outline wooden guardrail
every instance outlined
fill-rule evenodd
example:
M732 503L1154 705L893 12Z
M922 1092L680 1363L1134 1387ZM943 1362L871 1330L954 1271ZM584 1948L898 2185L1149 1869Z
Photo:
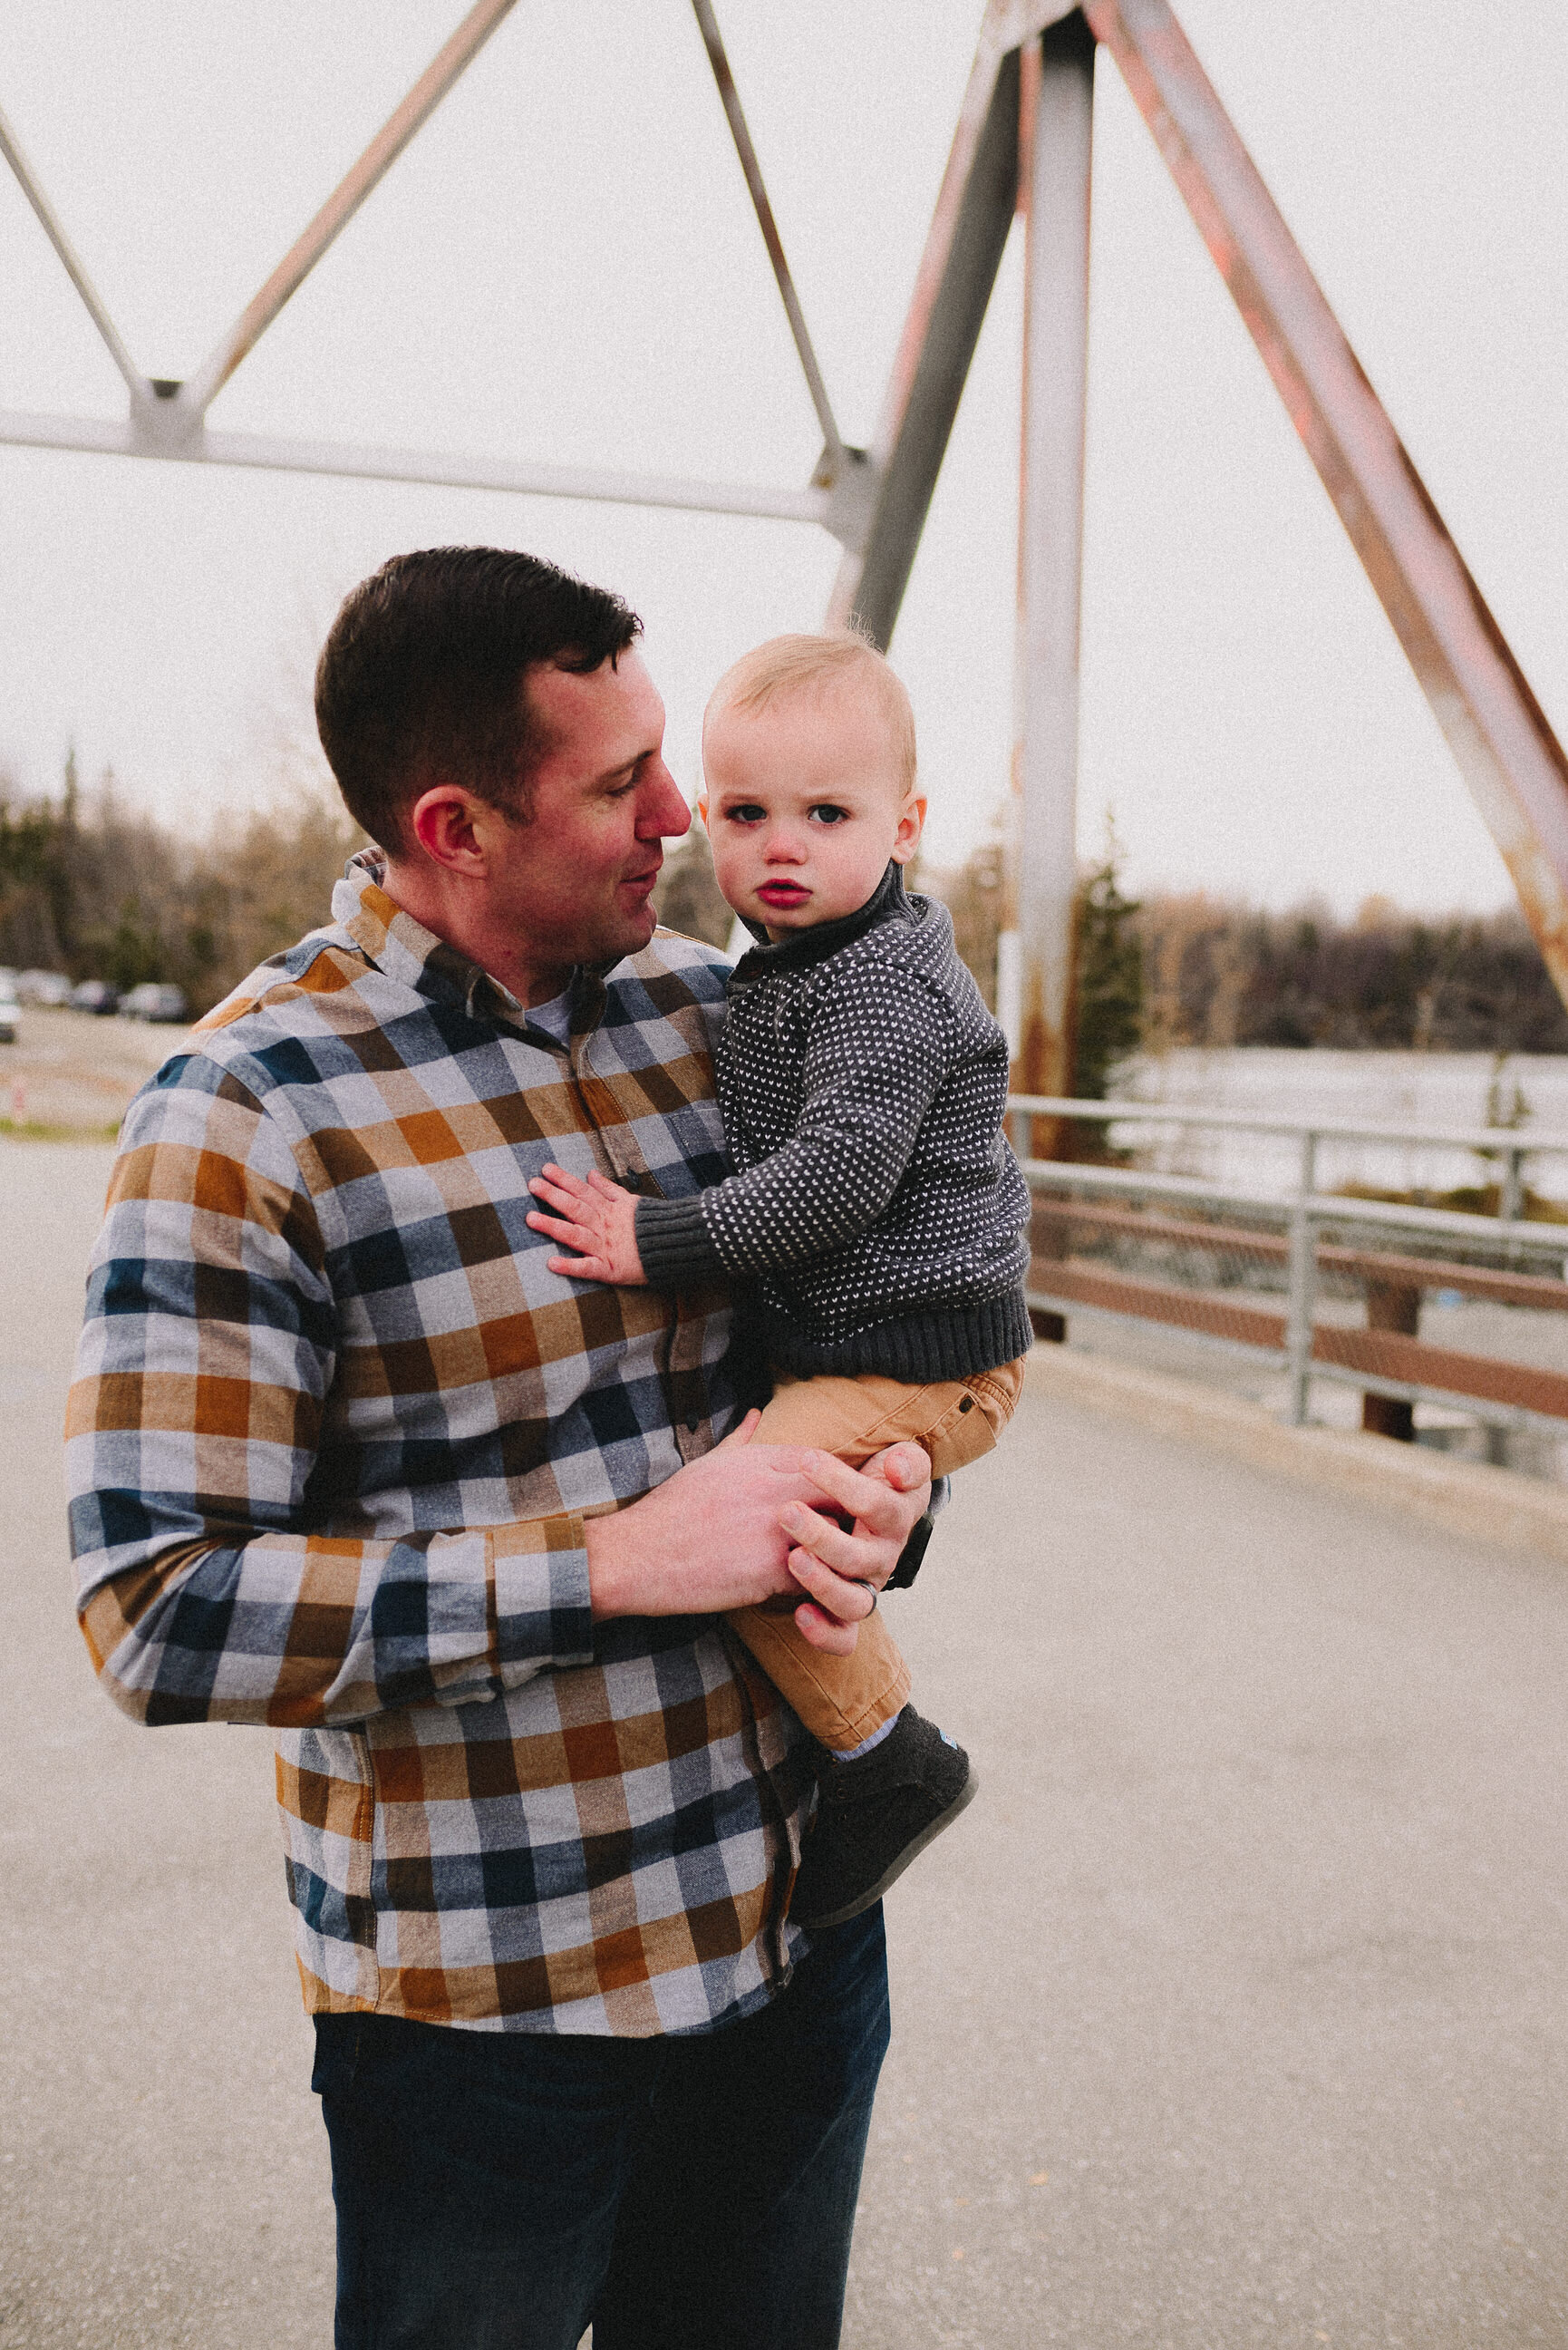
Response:
M1568 1283L1542 1276L1465 1265L1444 1259L1319 1243L1317 1263L1366 1284L1371 1326L1360 1329L1314 1323L1310 1354L1314 1363L1410 1388L1424 1388L1568 1420L1568 1375L1434 1344L1416 1334L1421 1293L1434 1288L1528 1310L1568 1313ZM1285 1266L1290 1250L1286 1236L1234 1225L1089 1202L1035 1199L1030 1305L1043 1317L1075 1305L1136 1317L1282 1356L1287 1346L1287 1316L1264 1305L1128 1273L1068 1253L1069 1237L1090 1233L1172 1243ZM1369 1411L1366 1424L1403 1435L1392 1415L1409 1409L1371 1395L1367 1404L1393 1409Z

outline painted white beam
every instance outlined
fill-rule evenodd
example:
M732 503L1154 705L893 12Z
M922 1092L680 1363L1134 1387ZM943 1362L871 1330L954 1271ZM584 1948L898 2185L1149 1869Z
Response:
M831 492L811 487L796 490L544 463L523 463L457 454L190 429L159 436L146 428L160 421L158 410L124 421L0 411L0 443L150 459L652 506L815 524L836 535L850 526L846 512Z

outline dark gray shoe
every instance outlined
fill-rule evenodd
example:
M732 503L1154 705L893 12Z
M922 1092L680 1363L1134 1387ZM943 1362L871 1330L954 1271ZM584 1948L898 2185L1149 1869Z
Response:
M978 1792L978 1780L967 1755L907 1704L893 1731L869 1754L845 1764L825 1755L818 1775L819 1802L815 1823L806 1838L791 1902L791 1916L802 1926L819 1929L840 1925L874 1904L933 1839L952 1823Z

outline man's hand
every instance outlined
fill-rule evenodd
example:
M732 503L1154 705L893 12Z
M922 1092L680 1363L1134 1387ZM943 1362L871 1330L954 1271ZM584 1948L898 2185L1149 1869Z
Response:
M548 1269L556 1274L620 1285L647 1285L635 1236L636 1197L595 1170L585 1180L549 1161L529 1188L554 1213L529 1212L527 1226L581 1253L548 1260Z
M877 1596L895 1569L910 1534L930 1501L929 1458L918 1444L907 1440L871 1457L857 1472L833 1454L815 1449L802 1450L802 1461L835 1514L796 1505L784 1513L784 1527L795 1539L787 1562L793 1577L814 1596L794 1608L794 1621L808 1643L826 1652L845 1656L854 1651L859 1621L875 1608ZM852 1519L847 1530L840 1522L840 1515ZM866 1492L880 1484L881 1494Z
M858 1622L869 1614L929 1495L929 1462L918 1445L891 1447L857 1471L820 1450L753 1443L759 1415L753 1412L724 1443L621 1513L590 1521L587 1529L593 1612L597 1617L721 1613L786 1593L804 1594L794 1616L807 1641L831 1654L852 1653ZM848 1518L846 1526L822 1513L821 1504Z

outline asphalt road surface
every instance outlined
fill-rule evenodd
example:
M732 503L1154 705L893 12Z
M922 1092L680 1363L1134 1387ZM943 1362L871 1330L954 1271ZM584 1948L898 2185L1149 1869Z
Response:
M891 1603L924 1708L971 1745L985 1777L981 1800L889 1898L896 2036L873 2130L845 2335L846 2348L1240 2350L1242 2345L1481 2350L1568 2342L1564 1795L1568 1579L1562 1569L1455 1543L1340 1496L1279 1483L1212 1453L1035 1397L997 1457L967 1474L916 1594ZM5 2032L0 2036L0 2349L275 2350L330 2341L331 2208L291 1955L265 1738L235 1729L138 1731L97 1693L68 1612L57 1438L80 1284L109 1158L100 1148L0 1142L0 1396L10 1494L2 1535L12 1617L3 1648Z

